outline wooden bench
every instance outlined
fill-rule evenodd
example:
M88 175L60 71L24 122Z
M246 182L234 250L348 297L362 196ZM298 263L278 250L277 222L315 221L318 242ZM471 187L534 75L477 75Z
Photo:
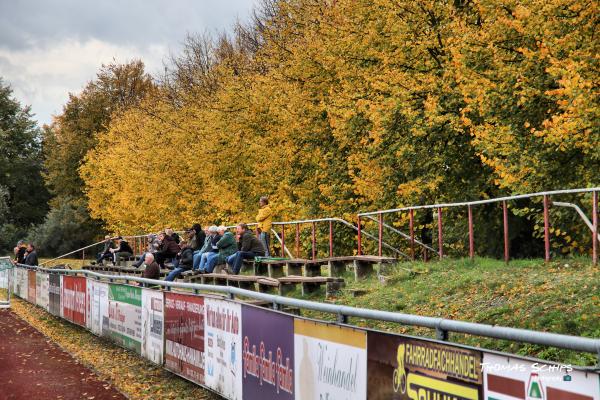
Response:
M322 285L326 285L326 297L330 297L337 294L345 284L344 279L337 277L314 277L292 276L278 278L280 283L279 292L280 295L285 295L296 285L300 284L302 289L302 296L317 291Z
M227 285L253 291L256 290L256 284L258 279L263 278L259 276L239 275L227 275Z
M314 262L327 264L328 268L328 276L335 277L343 275L348 268L353 268L355 280L363 279L373 274L374 272L374 265L379 264L392 263L397 261L396 259L388 257L368 256L363 256L332 257L316 260Z
M280 284L279 280L274 278L264 277L263 278L262 276L257 279L258 291L262 293L266 293L274 291L278 292L281 284Z

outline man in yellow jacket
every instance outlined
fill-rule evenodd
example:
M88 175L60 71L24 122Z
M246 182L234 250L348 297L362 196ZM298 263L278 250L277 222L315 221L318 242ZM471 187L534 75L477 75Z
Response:
M256 219L258 224L257 229L257 234L259 235L259 239L263 244L266 250L265 256L270 257L270 234L272 223L272 211L269 205L268 198L266 197L261 197L259 201L259 210Z

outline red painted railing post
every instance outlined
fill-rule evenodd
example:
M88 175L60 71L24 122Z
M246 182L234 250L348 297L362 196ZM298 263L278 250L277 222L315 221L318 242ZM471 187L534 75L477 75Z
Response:
M503 216L504 238L504 259L506 263L508 263L510 258L509 240L509 236L508 215L507 202L503 201Z
M357 240L357 253L358 255L362 255L361 236L361 218L362 217L358 216L357 221L357 233L358 231Z
M543 199L543 206L544 228L544 238L545 258L545 262L550 262L550 240L549 207L549 203L548 196L544 194Z
M329 223L329 256L332 257L333 257L333 221L330 220Z
M295 243L296 257L299 258L300 258L300 227L299 223L296 224L295 235Z
M596 266L598 263L598 245L599 241L598 236L599 229L598 202L598 192L594 191L592 194L592 213L593 211L592 219L593 221L592 256L593 265Z
M471 205L468 205L468 220L469 242L469 256L471 260L474 259L474 241L473 222L472 209Z
M442 211L440 207L437 208L438 222L438 251L440 260L444 259L443 258L443 232L442 215Z
M414 211L411 209L409 212L409 222L410 242L410 252L411 258L414 262L415 258L415 251L414 247L415 243L414 230Z
M316 226L315 222L312 222L312 259L315 260L316 258Z
M383 232L383 214L379 214L378 217L378 256L382 258L382 252Z
M281 257L285 257L285 224L282 224L281 227L282 228L281 235L281 248L282 246L281 253Z

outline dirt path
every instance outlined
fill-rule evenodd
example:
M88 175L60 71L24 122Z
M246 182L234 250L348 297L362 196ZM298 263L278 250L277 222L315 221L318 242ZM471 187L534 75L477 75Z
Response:
M89 369L85 367L67 353L9 310L0 310L0 400L35 399L93 399L97 400L114 399L127 399L107 382L101 380Z

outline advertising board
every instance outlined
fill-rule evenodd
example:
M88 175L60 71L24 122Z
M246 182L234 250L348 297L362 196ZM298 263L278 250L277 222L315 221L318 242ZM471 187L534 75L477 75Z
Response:
M142 288L128 285L109 284L108 297L108 303L109 325L110 336L114 342L123 347L134 351L141 355L142 329L142 309L141 305L142 299Z
M205 384L205 373L204 334L205 330L204 311L204 297L167 292L165 293L164 312L165 344L165 367L169 370L199 384Z

